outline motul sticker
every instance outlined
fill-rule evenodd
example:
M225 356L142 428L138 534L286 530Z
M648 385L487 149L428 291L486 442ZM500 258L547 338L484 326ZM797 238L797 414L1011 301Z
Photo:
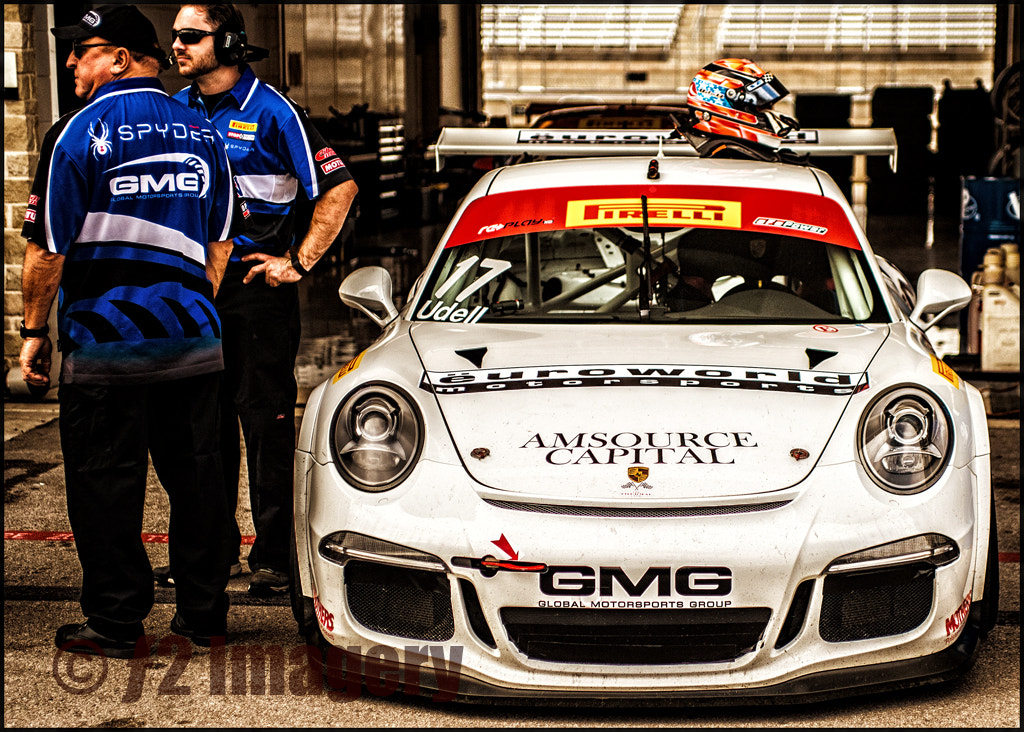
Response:
M335 159L322 164L320 166L322 170L325 175L330 173L340 168L346 167L341 159Z
M969 614L972 595L970 590L959 608L945 621L945 628L947 643L959 635Z

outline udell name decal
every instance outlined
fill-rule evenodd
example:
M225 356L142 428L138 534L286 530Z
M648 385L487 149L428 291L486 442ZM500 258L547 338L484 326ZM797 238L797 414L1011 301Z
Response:
M473 370L446 372L425 372L420 387L438 394L460 394L553 388L636 387L716 388L723 389L789 392L838 396L847 396L868 388L867 375L834 372L693 365L571 365L548 367L531 367L491 370Z

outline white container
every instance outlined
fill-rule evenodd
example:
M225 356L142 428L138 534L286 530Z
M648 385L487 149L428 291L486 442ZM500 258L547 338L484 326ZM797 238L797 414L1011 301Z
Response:
M983 371L1006 371L1011 372L1020 370L1020 297L1012 289L999 285L987 284L983 287L981 309L981 367Z

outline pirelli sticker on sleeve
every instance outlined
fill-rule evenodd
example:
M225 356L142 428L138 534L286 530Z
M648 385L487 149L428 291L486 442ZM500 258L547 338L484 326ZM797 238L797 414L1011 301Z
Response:
M243 122L238 120L229 120L228 129L226 133L226 138L250 142L255 142L258 123Z
M956 388L960 389L960 379L953 369L933 355L931 358L933 371L947 380Z
M708 227L741 228L741 202L735 201L665 198L649 198L647 208L648 220L658 225L688 225ZM643 208L639 198L617 198L608 199L571 200L567 202L566 217L566 227L634 226L643 224Z

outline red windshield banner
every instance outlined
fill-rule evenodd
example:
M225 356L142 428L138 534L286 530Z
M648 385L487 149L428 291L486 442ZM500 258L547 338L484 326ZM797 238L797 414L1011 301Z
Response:
M496 193L473 201L466 209L446 245L450 247L511 234L576 228L639 227L643 225L642 195L647 196L647 220L650 228L698 227L771 232L830 243L859 250L860 244L840 204L821 195L740 187L712 186L645 185L641 186L591 186Z

